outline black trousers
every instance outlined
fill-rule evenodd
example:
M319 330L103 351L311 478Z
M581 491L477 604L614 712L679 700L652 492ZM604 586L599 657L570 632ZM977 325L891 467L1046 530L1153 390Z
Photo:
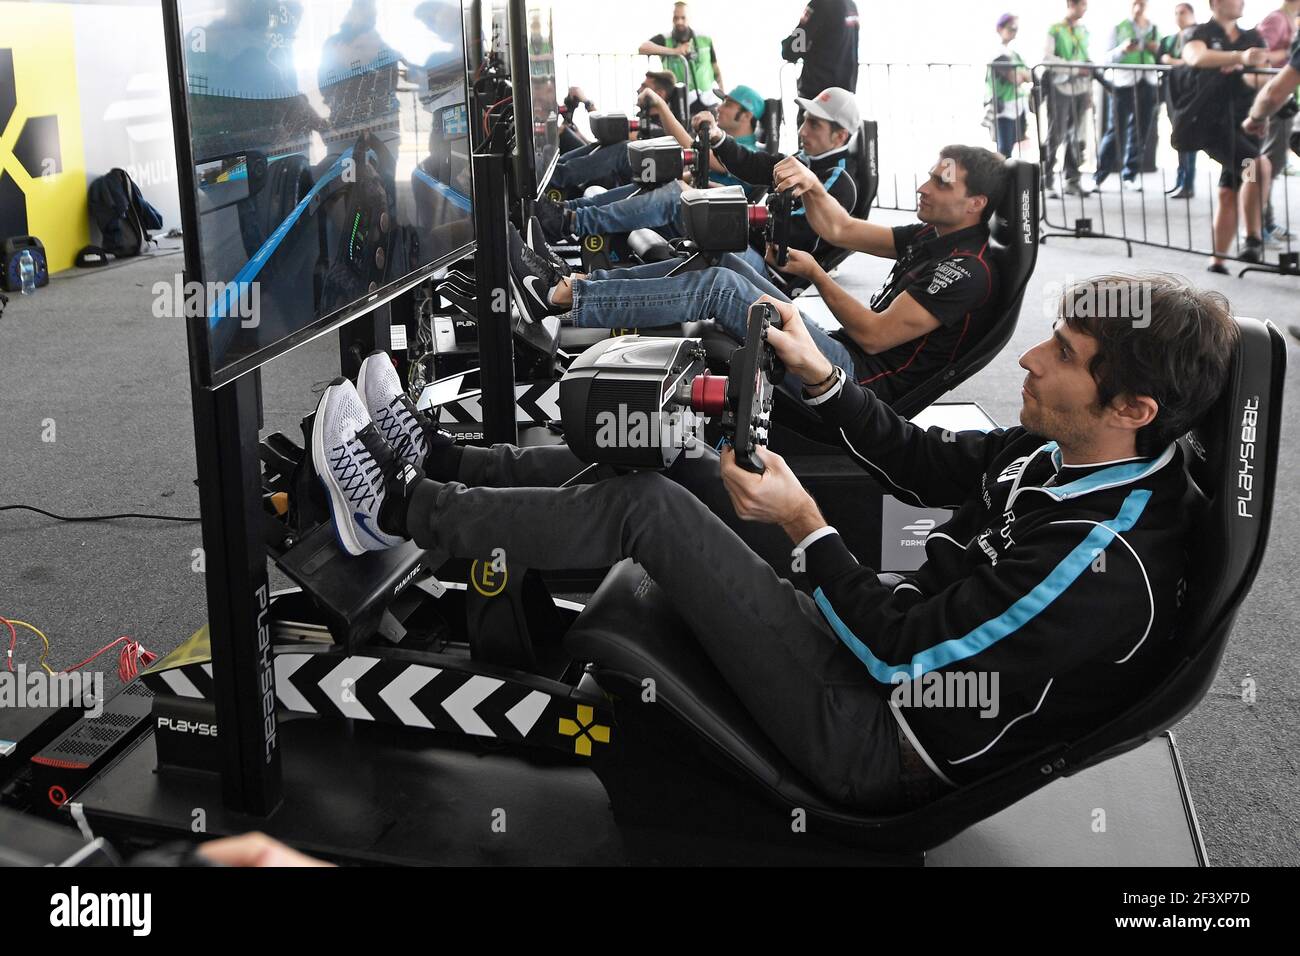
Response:
M833 633L810 596L791 582L792 544L779 528L740 520L734 513L721 481L717 454L702 447L694 457L681 456L666 473L642 472L565 488L556 487L584 468L563 445L523 449L499 444L490 449L465 448L458 483L422 482L414 494L407 523L416 543L461 558L488 558L499 547L509 562L537 569L602 567L631 556L678 605L692 629L679 638L697 641L767 736L812 785L833 801L864 810L895 810L901 803L898 732L887 703L887 694Z

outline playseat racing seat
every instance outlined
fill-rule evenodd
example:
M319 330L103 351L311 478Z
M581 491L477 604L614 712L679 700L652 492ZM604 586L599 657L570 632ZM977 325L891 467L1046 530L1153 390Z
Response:
M615 731L622 745L594 752L591 764L609 793L616 818L628 824L683 826L780 842L789 841L793 808L807 812L807 833L797 837L881 852L914 854L933 847L1051 782L1134 748L1174 725L1200 701L1213 681L1239 607L1251 587L1265 549L1275 485L1286 349L1278 330L1259 320L1237 319L1241 337L1225 391L1198 427L1181 441L1190 482L1187 504L1193 516L1191 539L1195 541L1181 623L1166 643L1166 681L1140 700L1117 701L1113 719L1081 739L1064 740L992 776L895 815L867 815L829 801L816 792L769 741L696 643L682 634L690 628L668 598L630 559L614 567L567 634L566 647L576 660L590 661L589 671L614 701ZM643 703L643 679L655 680L655 703Z

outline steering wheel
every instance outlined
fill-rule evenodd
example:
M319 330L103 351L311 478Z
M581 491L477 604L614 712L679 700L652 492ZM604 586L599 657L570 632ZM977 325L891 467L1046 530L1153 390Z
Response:
M711 142L708 130L704 129L697 136L694 146L694 164L692 170L692 184L694 188L703 189L709 188L711 167Z
M723 432L734 448L737 463L744 469L757 474L763 473L764 466L756 451L758 446L767 444L769 423L775 385L784 377L784 368L766 339L767 328L774 325L780 328L781 318L776 308L771 302L758 302L749 309L745 344L732 353L727 384L727 404L728 412L723 421Z
M791 216L793 200L791 191L773 193L768 200L769 217L768 221L769 239L776 247L776 265L781 268L787 264L788 256Z

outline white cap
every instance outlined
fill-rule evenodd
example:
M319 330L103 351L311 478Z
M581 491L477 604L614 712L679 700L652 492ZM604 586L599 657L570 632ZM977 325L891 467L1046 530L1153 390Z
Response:
M795 102L806 112L818 118L832 122L847 130L851 133L855 133L861 125L861 116L853 94L842 88L832 87L824 90L813 99L795 98Z

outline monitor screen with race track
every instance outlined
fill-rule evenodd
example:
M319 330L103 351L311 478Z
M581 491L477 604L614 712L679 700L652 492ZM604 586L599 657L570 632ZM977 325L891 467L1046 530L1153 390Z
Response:
M179 0L169 41L173 65L172 89L186 233L197 245L188 252L184 305L199 384L219 386L294 347L386 301L465 253L475 243L464 16L460 0L303 0L289 5L260 0Z

